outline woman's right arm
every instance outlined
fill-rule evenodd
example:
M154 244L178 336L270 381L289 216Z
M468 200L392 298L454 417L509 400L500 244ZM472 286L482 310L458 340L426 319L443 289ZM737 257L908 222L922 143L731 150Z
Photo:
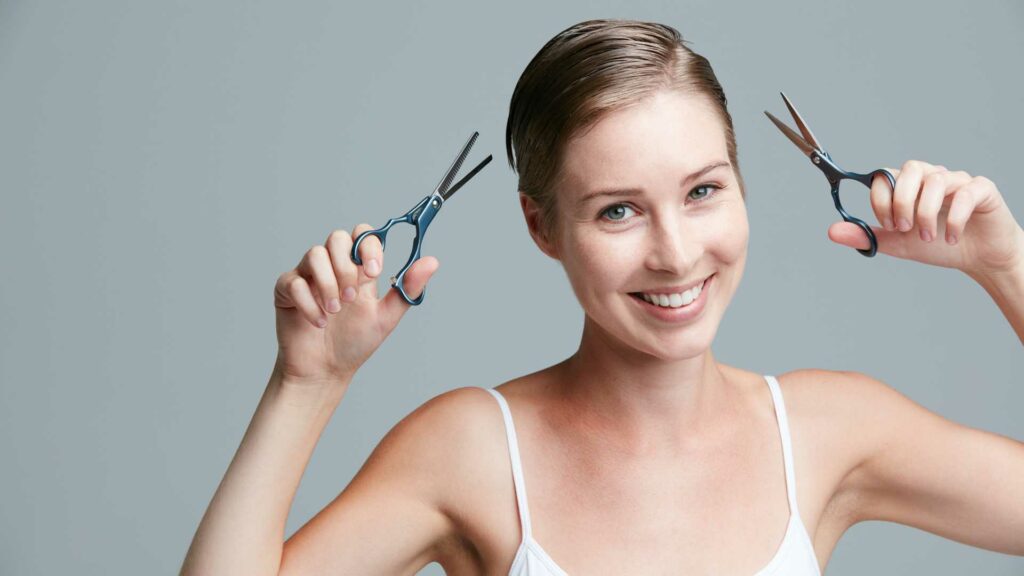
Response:
M437 547L450 538L455 528L440 510L445 471L451 451L429 446L440 427L452 422L453 403L440 398L453 396L452 392L441 395L406 417L388 433L342 494L284 543L286 521L302 475L319 437L348 386L346 382L337 392L320 393L283 381L276 367L251 423L198 528L181 570L182 575L247 575L352 574L413 574L436 558Z
M284 381L277 365L242 440L200 523L181 570L182 575L227 575L232 574L275 575L279 573L286 521L302 475L321 434L348 386L348 381L335 386L305 386Z
M355 266L349 255L354 237L371 226L361 223L351 235L345 231L332 232L325 245L311 248L296 268L282 275L275 286L279 351L273 372L244 437L199 525L180 572L184 575L265 575L319 573L329 565L332 572L350 574L395 574L425 565L436 544L451 532L451 525L440 511L438 490L443 483L433 481L439 458L423 449L423 439L431 437L431 410L417 410L390 432L346 490L329 506L331 522L322 511L286 545L283 541L288 514L303 473L318 440L360 366L375 351L410 307L394 289L378 299L375 279L383 266L383 248L373 236L359 246L364 265L376 260L376 267ZM405 276L406 291L415 299L438 266L435 258L426 257L416 261ZM328 301L340 296L341 306L327 306Z

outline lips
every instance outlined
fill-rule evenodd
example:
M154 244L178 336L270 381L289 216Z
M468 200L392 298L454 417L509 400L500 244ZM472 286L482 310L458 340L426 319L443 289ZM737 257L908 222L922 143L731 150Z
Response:
M638 293L629 293L637 302L641 310L660 321L680 325L687 324L701 317L709 297L709 293L714 289L716 274L712 274L704 282L704 286L697 298L688 305L674 308L659 306L648 302Z
M630 292L629 294L640 298L641 300L643 294L672 294L684 292L704 283L715 274L712 274L702 279L692 282L688 284L640 291L641 292Z

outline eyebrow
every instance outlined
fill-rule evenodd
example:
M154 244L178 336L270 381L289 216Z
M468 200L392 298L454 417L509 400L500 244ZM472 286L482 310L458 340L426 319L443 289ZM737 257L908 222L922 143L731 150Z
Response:
M624 189L614 188L591 192L586 194L577 202L577 206L581 206L598 197L611 196L635 196L643 193L643 188L626 188ZM691 181L701 177L715 169L732 165L726 161L718 161L707 165L684 178L680 183L681 188Z

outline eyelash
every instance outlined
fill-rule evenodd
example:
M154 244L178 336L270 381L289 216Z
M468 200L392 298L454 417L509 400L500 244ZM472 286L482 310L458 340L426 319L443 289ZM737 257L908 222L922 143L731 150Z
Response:
M697 186L689 192L703 188L708 188L713 191L698 200L694 200L695 203L703 202L717 195L718 191L724 187L715 184L708 183ZM604 218L602 217L611 209L620 206L624 206L628 207L628 205L624 203L616 203L606 207L600 211L598 215L600 220L616 225L626 221L626 219L612 220Z

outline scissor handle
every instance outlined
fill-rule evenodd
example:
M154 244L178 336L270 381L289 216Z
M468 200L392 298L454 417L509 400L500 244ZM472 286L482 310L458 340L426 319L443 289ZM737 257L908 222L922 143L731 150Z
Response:
M895 190L895 179L889 171L884 169L878 169L866 174L841 171L841 176L832 183L832 194L835 206L845 221L855 224L865 232L870 242L870 248L866 249L854 248L866 257L873 257L877 252L877 239L871 227L862 220L848 214L842 206L839 197L839 183L844 179L851 179L859 182L870 189L876 175L883 175L888 181L892 190Z
M362 265L362 260L358 252L359 245L366 237L372 235L377 237L384 249L386 234L395 223L407 223L414 226L416 230L416 234L413 244L413 248L407 261L398 274L390 278L390 283L401 295L404 300L411 305L415 306L421 303L425 295L425 287L417 299L412 299L406 292L404 288L404 276L413 263L421 257L421 251L422 239L427 229L443 203L443 199L438 194L433 194L424 198L406 214L401 217L389 219L385 225L377 229L365 231L358 236L353 244L350 258L358 265Z

